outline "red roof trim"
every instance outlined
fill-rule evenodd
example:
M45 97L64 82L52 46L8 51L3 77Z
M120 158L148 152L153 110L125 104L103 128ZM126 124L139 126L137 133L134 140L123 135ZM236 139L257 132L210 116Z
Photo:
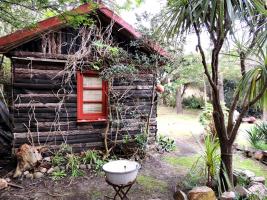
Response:
M114 12L107 8L107 7L104 6L99 9L101 12L102 13L109 17L109 18L114 20L114 21L120 25L129 32L137 39L142 37L141 33L137 32L134 28L120 17L114 13Z
M27 28L23 29L2 37L0 39L0 52L4 53L8 51L19 44L28 40L41 33L51 29L54 29L66 23L64 20L57 16L56 16L44 20L37 23L37 26L33 28ZM104 5L100 5L99 11L114 21L128 31L135 39L139 39L142 37L141 33L137 32L133 27L112 11L105 6ZM88 13L93 10L89 3L87 3L82 5L75 9L71 10L71 12L82 14ZM166 51L158 45L154 45L148 44L148 46L158 53L163 56L167 56L168 55Z

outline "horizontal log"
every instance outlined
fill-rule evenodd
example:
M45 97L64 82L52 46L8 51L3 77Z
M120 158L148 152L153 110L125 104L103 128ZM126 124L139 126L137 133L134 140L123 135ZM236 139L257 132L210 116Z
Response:
M71 134L65 135L54 135L53 131L52 133L51 131L50 135L43 136L37 135L29 134L25 137L18 137L14 138L14 143L17 144L29 143L42 144L61 144L62 142L66 142L70 144L81 143L97 142L103 141L103 138L101 133L102 132L103 134L103 130L100 132L89 133L85 134L75 134L69 135ZM124 136L127 135L131 137L132 138L136 138L134 137L140 133L135 131L136 132L131 131L133 132L129 132L126 134L121 134L121 131L117 136L117 140L123 140ZM108 136L109 140L115 141L115 131L113 134Z
M79 135L79 137L75 136L65 136L67 137L60 136L56 136L43 138L39 137L41 138L34 137L33 139L31 138L26 138L14 139L14 143L16 144L33 143L31 142L38 144L38 143L43 144L61 144L62 142L66 142L70 144L81 143L100 142L103 140L101 136L102 135L94 135L94 137L88 137L88 135ZM82 136L84 137L81 137Z
M64 120L59 122L39 122L37 123L36 121L32 120L29 128L29 123L21 124L23 123L18 123L14 124L15 128L14 128L13 132L28 132L26 131L36 132L38 126L38 131L42 131L40 132L47 131L56 131L61 130L61 131L80 130L84 130L93 129L104 128L106 127L106 123L104 122L84 123L77 123L77 121L68 121Z
M48 53L34 52L18 51L11 51L13 52L9 52L10 57L11 56L20 57L24 58L22 57L42 58L53 59L67 60L70 59L75 56L74 55L62 54L54 54Z
M77 112L77 108L69 107L71 108L67 107L63 107L65 106L63 105L60 110L55 108L56 107L36 107L33 109L32 109L29 107L22 107L15 109L16 110L11 109L11 112L15 115L13 116L18 115L21 113L45 113L56 114L57 111L58 113L58 111L62 113L71 113L75 112L75 113Z
M39 61L32 62L28 60L15 60L14 64L14 67L19 68L34 69L45 70L63 70L65 67L65 63L55 63L43 62Z
M16 88L31 89L46 90L53 90L60 89L63 87L59 84L42 84L26 83L13 83L13 87ZM71 87L74 89L76 89L76 86Z
M70 144L71 148L72 146L73 152L77 152L77 149L79 149L79 153L81 151L89 150L87 149L93 149L102 148L104 147L104 143L102 142L93 142L89 143L82 143ZM46 145L49 149L50 151L59 149L61 144L65 144L64 143L63 141L62 143L60 143L56 145ZM14 144L13 150L12 150L14 153L18 151L17 150L20 145L21 144ZM38 146L37 143L36 146Z
M80 130L62 131L57 131L39 132L32 132L14 133L14 138L26 138L30 136L31 137L38 137L36 136L42 137L46 137L50 135L51 136L61 136L80 135L88 135L89 138L92 135L94 135L94 133L99 134L103 132L103 129L90 129L88 130Z
M100 129L101 128L105 129L106 125L105 123L96 125L89 124L87 123L82 125L76 122L71 121L69 122L62 122L58 123L52 122L41 122L31 121L30 126L29 123L21 124L23 123L17 123L13 125L15 126L13 130L15 132L24 132L29 131L34 132L38 131L42 132L51 131L56 131L60 130L62 131L81 130L86 130L96 128ZM130 127L131 126L127 126L119 129L121 130L119 131L127 131L140 130L140 127L136 126ZM112 128L109 130L113 131L116 131L116 128ZM152 129L154 129L157 127L151 125Z
M15 78L13 82L16 83L32 84L47 84L51 85L60 84L61 86L62 80L58 79L53 80L49 79L21 79L17 78L16 80Z
M13 88L13 92L14 96L15 96L23 94L66 94L66 91L62 90L55 89L49 90L38 90L38 87L37 89L33 89L17 88ZM70 93L76 94L76 90L69 88L68 88L67 92Z
M37 69L25 68L27 69L23 68L15 68L15 71L13 71L17 74L27 74L31 75L38 74L47 74L55 76L58 75L62 76L65 72L66 71L60 70L56 70L58 69L52 70L41 70Z
M127 86L112 86L112 90L150 90L154 87L153 86L145 85L129 85Z
M46 80L44 79L51 80L62 80L62 78L65 73L65 71L59 70L46 70L28 69L16 68L14 74L14 80L19 79L41 79Z
M35 108L33 107L38 108L65 108L63 107L70 108L76 108L77 106L77 104L75 103L64 103L64 105L60 103L20 103L18 104L14 104L14 109L25 108L25 107L28 108L32 108L30 107Z
M14 103L16 104L23 103L27 103L35 101L35 102L44 103L58 103L63 100L64 100L64 103L75 103L77 102L77 98L76 94L68 95L69 96L64 95L46 94L22 94L15 96L16 101L15 99Z

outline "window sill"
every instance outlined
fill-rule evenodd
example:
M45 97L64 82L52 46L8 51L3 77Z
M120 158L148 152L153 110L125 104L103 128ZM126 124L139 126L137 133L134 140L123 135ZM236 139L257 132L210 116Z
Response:
M78 119L77 122L80 123L93 122L105 122L108 120L104 118L99 118L97 119Z

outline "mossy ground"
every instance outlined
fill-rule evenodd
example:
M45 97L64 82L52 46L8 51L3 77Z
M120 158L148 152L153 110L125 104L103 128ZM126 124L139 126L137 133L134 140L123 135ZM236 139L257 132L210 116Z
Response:
M165 192L167 188L167 183L161 180L159 180L153 177L144 175L139 175L137 179L137 183L141 185L147 192L155 192L159 191L161 192Z
M201 155L195 154L194 155L182 156L164 156L163 161L164 161L171 165L175 167L182 167L189 170L190 169L194 166L199 159L199 156Z
M258 161L248 158L245 157L239 154L235 154L234 156L233 163L234 168L239 169L246 169L251 171L255 173L257 177L258 176L264 176L267 181L267 167Z

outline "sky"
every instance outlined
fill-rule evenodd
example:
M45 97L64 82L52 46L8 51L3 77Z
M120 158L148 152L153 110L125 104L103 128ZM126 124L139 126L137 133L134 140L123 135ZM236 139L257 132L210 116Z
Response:
M136 14L141 14L145 12L145 11L150 14L154 15L158 13L162 10L166 3L166 0L144 0L144 2L138 7L131 10L123 10L119 13L125 21L126 21L134 27L135 27L136 19ZM186 43L184 49L184 53L187 54L196 53L196 49L197 39L195 35L193 34L189 34L186 39ZM207 34L203 33L201 36L202 44L204 49L208 49L209 47L209 39ZM122 4L126 1L124 0L117 0L118 4ZM144 25L148 26L148 24L144 22Z

